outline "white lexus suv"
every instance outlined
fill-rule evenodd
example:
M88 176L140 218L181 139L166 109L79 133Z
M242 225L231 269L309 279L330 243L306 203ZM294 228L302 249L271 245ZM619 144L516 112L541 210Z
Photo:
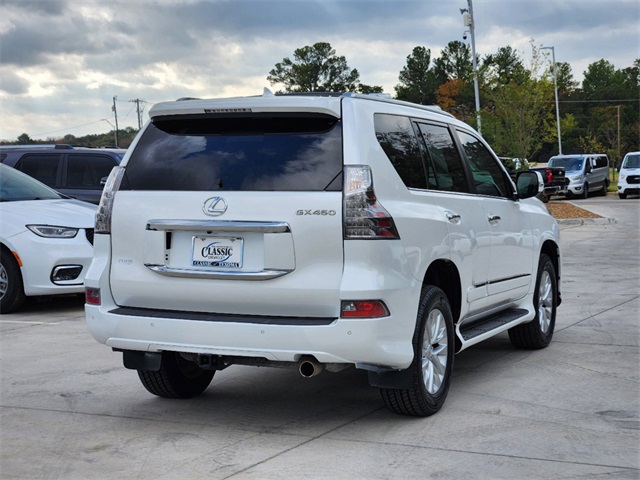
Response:
M262 96L211 100L189 99L155 105L150 111L151 118L108 179L96 217L95 256L86 277L86 322L96 340L123 354L124 367L136 370L144 387L155 396L188 399L206 390L216 372L234 364L298 368L304 378L352 367L367 371L370 385L379 388L384 404L399 415L428 416L440 410L449 390L455 353L506 330L516 348L545 348L552 338L560 292L559 227L536 196L544 187L537 172L520 172L515 185L491 148L471 127L436 108L396 101L377 95L342 94L274 95L267 91Z

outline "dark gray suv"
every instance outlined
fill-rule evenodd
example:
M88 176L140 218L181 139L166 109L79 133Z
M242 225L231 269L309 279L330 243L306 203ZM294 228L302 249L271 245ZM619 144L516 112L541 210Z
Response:
M65 195L96 204L99 203L104 181L113 167L119 165L127 149L75 147L68 145L33 145L31 146L6 146L0 147L0 162L17 169L25 173Z

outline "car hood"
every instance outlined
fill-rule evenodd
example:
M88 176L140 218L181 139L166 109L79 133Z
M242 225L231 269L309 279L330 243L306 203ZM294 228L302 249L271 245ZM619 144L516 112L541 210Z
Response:
M56 199L52 200L36 200L4 202L0 204L0 212L2 231L11 226L34 224L39 224L63 226L78 228L93 228L95 220L96 205L76 200L66 199Z

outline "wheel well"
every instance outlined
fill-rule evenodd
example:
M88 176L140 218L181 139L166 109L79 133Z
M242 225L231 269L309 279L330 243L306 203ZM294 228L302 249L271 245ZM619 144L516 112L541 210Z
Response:
M443 290L447 297L452 311L454 323L458 322L460 316L462 295L461 292L461 285L459 273L453 262L441 259L434 262L430 265L425 275L423 282L423 288L427 285L433 285L438 287Z
M546 254L551 260L553 264L556 274L556 278L558 283L557 296L557 305L560 305L561 301L560 283L561 271L560 259L559 248L557 244L550 240L548 240L543 243L541 250L541 254Z

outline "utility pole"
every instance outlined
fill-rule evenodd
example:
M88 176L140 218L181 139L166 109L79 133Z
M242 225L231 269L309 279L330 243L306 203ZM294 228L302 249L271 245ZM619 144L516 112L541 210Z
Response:
M562 155L561 130L560 116L559 107L558 92L557 79L557 66L555 58L555 50L554 45L550 47L541 47L541 50L550 49L552 53L553 71L554 84L555 102L556 114L557 126L558 140L559 154Z
M140 107L140 103L146 103L146 101L141 99L134 99L128 101L136 104L136 108L138 121L138 129L140 130L142 127L142 111Z
M621 160L620 141L620 109L621 105L617 105L617 151L616 168Z
M472 58L474 81L475 105L476 112L477 126L478 133L482 134L481 129L480 103L479 96L478 76L477 71L477 65L475 43L475 23L473 13L472 0L467 0L468 5L468 9L460 9L461 14L463 15L464 26L468 28L471 38L472 54Z
M116 105L117 96L113 96L113 102L112 111L114 112L115 120L115 146L117 149L119 144L118 137L118 121Z

